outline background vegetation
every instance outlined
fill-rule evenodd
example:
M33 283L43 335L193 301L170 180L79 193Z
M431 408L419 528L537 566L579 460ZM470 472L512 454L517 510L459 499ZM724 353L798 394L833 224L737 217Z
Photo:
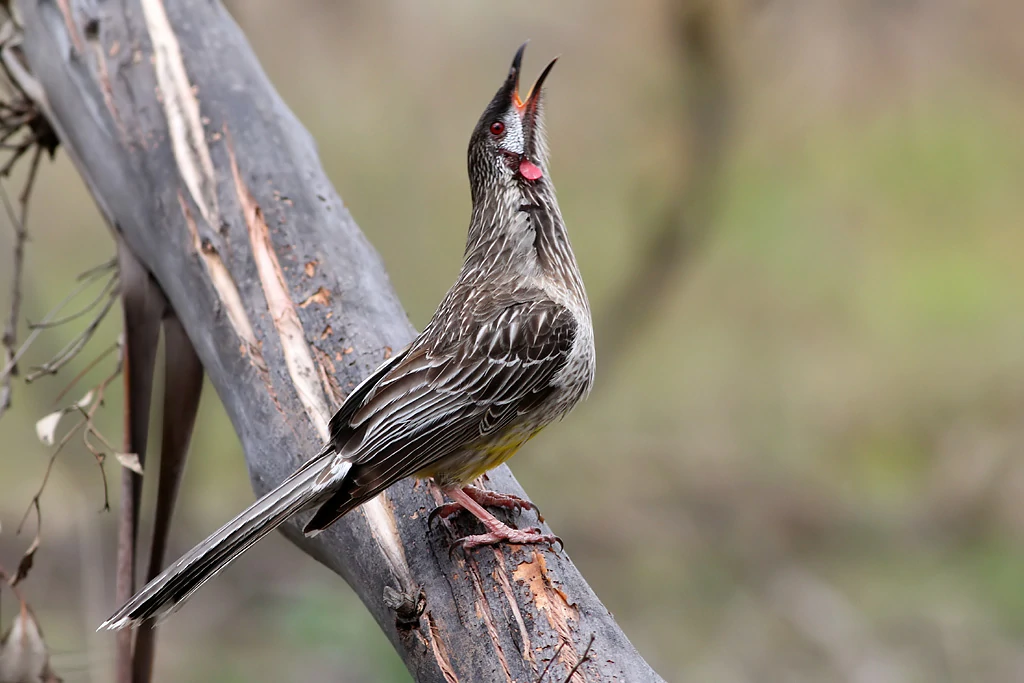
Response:
M549 82L548 126L554 175L602 336L611 341L591 400L517 457L511 465L635 645L669 681L1001 681L1024 680L1024 267L1024 42L1024 6L1018 0L895 2L845 0L569 1L557 3L282 2L248 0L231 5L273 81L317 140L325 166L365 232L379 249L413 321L422 327L458 269L469 208L464 154L469 132L523 38L533 38L526 65L531 76L551 54L563 55ZM282 680L407 681L409 676L344 583L276 537L260 545L166 627L157 680L278 681ZM43 501L44 543L23 591L38 613L64 681L109 681L113 639L92 631L113 605L113 515L98 513L103 493L93 458L75 441L62 456ZM112 242L79 178L61 154L41 175L30 220L26 317L35 321L69 290L75 273L112 256ZM252 499L239 446L212 390L206 391L171 550L181 552ZM48 452L33 430L63 385L92 358L88 353L55 378L15 387L15 407L0 423L0 561L12 566L31 538L13 532L42 475ZM634 285L650 303L649 316L623 316L616 297ZM46 360L77 330L65 328L41 339L28 363ZM107 434L119 435L121 396L113 390L98 422ZM644 286L652 253L665 255L663 286ZM687 237L661 251L653 241L666 225ZM120 323L105 322L96 351L114 339ZM0 240L6 264L12 232L3 225ZM712 116L701 122L699 103L710 94ZM0 624L9 622L14 601L6 600Z

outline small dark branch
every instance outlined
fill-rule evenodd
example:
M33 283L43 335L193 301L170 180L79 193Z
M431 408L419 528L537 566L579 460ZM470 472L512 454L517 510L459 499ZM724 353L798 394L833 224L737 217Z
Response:
M118 299L117 290L115 289L108 293L107 300L104 305L80 334L72 340L48 362L34 368L32 372L26 376L25 381L30 383L43 376L55 374L82 351L87 344Z
M123 354L120 352L115 369L90 392L91 396L87 406L77 403L64 411L77 413L82 416L60 440L50 457L41 482L18 526L17 533L21 532L29 514L34 507L39 514L40 508L40 501L58 456L75 435L84 428L83 443L95 458L99 467L104 493L102 511L110 510L109 499L109 489L104 466L105 454L94 448L88 438L90 433L97 436L107 447L110 451L115 451L95 426L94 418L100 407L104 406L105 393L108 387L123 371ZM101 359L110 353L110 348L101 354ZM121 351L119 344L114 347ZM95 364L99 359L90 364Z
M94 368L108 355L116 350L121 350L124 341L120 340L111 345L97 356L94 360L87 364L68 384L65 388L60 391L54 401L56 403L62 401L67 394L84 376ZM118 360L118 367L120 367L122 361Z
M603 313L599 329L602 364L607 369L624 356L630 340L649 324L670 292L678 274L695 259L709 234L720 169L724 160L733 113L729 85L728 47L725 43L724 13L718 2L682 2L677 10L676 40L686 79L685 88L685 106L691 132L685 149L679 150L689 177L685 181L681 176L671 191L673 199L666 201L637 254L636 265ZM635 211L639 213L647 202L638 202Z
M589 653L593 645L595 638L595 634L591 634L587 645L581 654L580 658L567 675L563 682L564 683L570 683L572 678L582 666L584 664L590 660Z
M536 680L535 683L543 683L543 680L549 671L551 666L559 657L565 645L565 641L559 642L559 644L554 653L545 666Z
M15 359L17 340L17 327L20 315L22 293L21 288L24 258L24 249L27 233L23 224L12 217L12 225L15 235L12 257L13 263L11 274L11 300L7 318L2 337L4 367L10 365L10 371L4 372L0 381L0 418L11 405L12 379L18 371ZM4 203L8 205L5 192Z
M90 284L115 267L115 262L108 262L99 266L89 269L78 277L79 284L60 302L46 314L40 323L35 324L29 323L30 334L13 355L0 370L0 382L5 381L13 372L17 363L42 331L50 326L55 317L76 297L84 291ZM115 274L111 280L116 283L117 279ZM103 289L108 290L110 286L109 282Z
M0 178L8 176L20 158L34 149L23 191L19 194L20 214L16 216L4 189L0 185L0 195L14 232L11 275L11 299L0 345L2 345L5 371L0 374L0 418L11 405L12 380L18 371L16 361L17 331L21 308L25 245L27 241L27 213L29 200L43 152L47 151L53 157L58 143L55 133L45 118L35 105L7 74L6 90L7 94L0 111L0 150L11 151L10 155L0 168ZM9 40L9 31L5 31L5 35L0 38L0 48ZM20 136L16 142L7 142Z
M42 321L38 323L29 323L28 328L32 330L40 329L41 330L60 326L73 321L81 317L95 308L104 298L108 298L113 288L117 286L119 281L117 276L110 277L102 289L93 300L81 309L62 318L50 321Z
M6 583L15 597L20 602L24 602L23 598L13 581L14 577L10 572L6 570L4 566L0 564L0 583Z
M48 460L47 466L44 472L43 478L36 492L33 496L17 528L16 533L20 534L28 517L30 512L35 508L39 513L39 503L43 492L47 484L57 457L71 439L85 424L85 420L80 420L70 429L60 441Z

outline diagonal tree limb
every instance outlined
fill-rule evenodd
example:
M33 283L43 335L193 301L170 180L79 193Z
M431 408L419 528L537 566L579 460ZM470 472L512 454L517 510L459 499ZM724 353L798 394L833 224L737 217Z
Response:
M380 260L325 177L311 139L270 86L240 32L219 3L209 0L90 2L86 0L46 0L15 0L23 25L22 56L10 69L43 109L109 223L159 283L192 342L241 439L254 488L262 494L320 448L329 411L362 376L412 337L413 331L388 282ZM425 512L437 503L431 488L406 481L313 539L302 536L300 519L283 530L290 541L349 581L418 682L534 680L551 658L550 679L566 678L582 659L591 633L596 635L585 662L572 674L573 683L586 680L662 681L637 653L564 552L505 546L448 558L449 536L443 528L429 530ZM525 496L504 466L490 474L490 487ZM456 520L455 534L474 531L471 520ZM534 513L524 513L519 524L536 525Z

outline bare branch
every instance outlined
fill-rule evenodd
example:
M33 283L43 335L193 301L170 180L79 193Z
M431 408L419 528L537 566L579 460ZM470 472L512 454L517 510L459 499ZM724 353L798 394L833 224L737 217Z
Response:
M592 633L587 645L581 654L580 658L567 675L563 682L564 683L570 683L573 676L577 673L584 663L590 661L589 653L594 643L596 635Z
M93 454L99 468L104 493L102 511L110 510L109 499L109 487L104 466L105 454L94 448L87 438L90 433L101 439L111 452L115 450L96 428L93 421L97 411L104 403L106 388L123 372L123 357L119 356L115 369L90 392L92 396L87 409L78 403L65 410L82 413L82 417L62 438L50 456L41 482L18 526L17 533L20 533L27 518L33 507L40 513L40 501L58 456L76 433L84 427L83 442L86 448ZM109 354L109 349L102 353L101 358Z
M21 288L24 258L24 250L27 233L22 223L13 217L13 212L9 211L15 235L12 257L13 263L11 274L11 298L7 320L2 335L3 358L5 369L8 364L11 368L0 376L0 418L11 405L11 385L12 377L17 374L17 366L15 361L17 338L17 327L20 314L22 293ZM0 187L5 206L9 208L6 194Z
M17 373L16 359L17 329L21 309L25 246L28 238L27 225L28 204L43 152L48 151L52 159L57 146L57 137L44 116L10 76L5 64L0 60L4 73L8 76L6 84L7 96L0 111L0 149L11 151L10 155L0 168L0 178L8 176L20 158L30 150L34 150L24 186L19 196L20 215L15 214L4 188L0 184L0 196L14 232L11 275L11 299L0 345L3 349L4 372L0 374L0 418L10 408L12 393L12 379ZM14 34L9 20L0 32L0 48L6 48ZM13 144L6 141L20 135L21 139Z
M536 680L535 683L542 683L544 678L550 669L551 665L558 659L566 643L562 642L556 649L554 653L545 666Z
M115 289L109 292L106 302L99 312L95 315L86 328L63 348L49 361L35 368L25 379L26 383L30 383L43 376L55 374L81 352L95 333L97 329L113 306L118 301L117 290Z
M4 396L12 378L16 374L17 364L43 330L53 326L55 317L75 298L99 278L113 269L116 263L111 261L89 269L78 276L79 284L38 323L29 323L30 333L24 342L15 351L10 351L5 342L5 362L0 371L0 396ZM116 271L104 286L101 293L96 300L101 300L105 292L109 297L116 297L116 293L113 289L117 283ZM85 310L69 316L65 320L73 320L83 313L94 308L95 304L90 303ZM3 404L0 401L0 416L4 415Z
M119 279L116 274L109 278L100 292L94 299L81 309L62 318L55 320L28 324L30 330L53 328L76 320L95 308L103 299L107 295L111 294L112 290L119 284Z

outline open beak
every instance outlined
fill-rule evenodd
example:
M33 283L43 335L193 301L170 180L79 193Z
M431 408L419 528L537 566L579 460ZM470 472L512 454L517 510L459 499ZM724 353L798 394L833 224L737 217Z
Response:
M522 58L528 43L524 43L517 51L510 69L509 79L512 83L511 94L512 102L523 121L524 141L524 153L520 171L523 176L531 180L541 177L542 171L534 164L535 158L534 140L540 99L543 85L548 75L557 61L557 57L546 66L534 84L523 99L519 93L519 76L521 72Z
M543 70L537 80L527 93L525 98L521 97L519 91L519 78L521 58L526 46L525 43L519 50L513 63L512 70L515 76L515 86L512 93L512 101L520 115L525 117L535 113L540 96L543 84L558 58L554 58Z

